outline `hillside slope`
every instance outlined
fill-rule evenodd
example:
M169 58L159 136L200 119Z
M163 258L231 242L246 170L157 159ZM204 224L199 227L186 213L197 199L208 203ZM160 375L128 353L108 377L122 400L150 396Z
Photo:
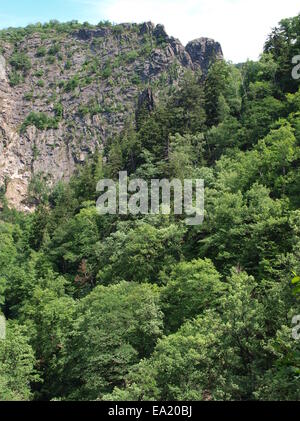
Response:
M206 72L211 61L222 56L221 46L208 38L200 38L189 43L185 49L178 39L168 36L161 25L154 26L151 22L142 24L123 24L116 26L105 23L96 26L74 24L53 24L30 26L23 30L10 29L0 32L0 45L2 53L0 57L0 185L5 184L7 200L19 210L28 210L30 205L26 201L28 185L34 174L45 178L50 185L61 179L68 179L78 163L83 163L90 154L103 148L107 139L120 132L126 122L133 118L141 93L150 87L156 98L168 94L169 89L176 85L186 70Z

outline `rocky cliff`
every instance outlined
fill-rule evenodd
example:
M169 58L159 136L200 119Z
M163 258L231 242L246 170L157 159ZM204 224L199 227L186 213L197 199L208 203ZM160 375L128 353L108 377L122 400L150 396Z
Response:
M61 179L68 179L76 167L97 149L101 150L108 138L119 132L127 120L133 117L140 102L146 98L150 105L154 102L153 95L158 99L165 94L168 87L175 86L187 70L206 72L212 60L223 57L220 45L207 38L201 38L191 42L185 48L177 39L168 36L162 24L155 26L151 23L112 25L105 23L97 26L53 23L55 24L29 26L23 29L0 31L0 187L5 190L8 201L19 210L31 210L26 198L29 183L34 175L45 178L50 185Z

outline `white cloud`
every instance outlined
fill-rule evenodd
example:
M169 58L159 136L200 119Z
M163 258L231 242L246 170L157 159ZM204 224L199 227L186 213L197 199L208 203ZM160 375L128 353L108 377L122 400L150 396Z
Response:
M248 57L255 60L261 52L266 38L271 29L283 18L297 15L300 11L299 0L173 0L109 0L105 1L89 0L77 0L88 5L92 8L93 19L96 13L100 17L115 22L136 22L151 21L164 24L168 33L178 38L185 44L189 41L201 36L211 37L219 41L222 45L226 59L236 62L245 61Z

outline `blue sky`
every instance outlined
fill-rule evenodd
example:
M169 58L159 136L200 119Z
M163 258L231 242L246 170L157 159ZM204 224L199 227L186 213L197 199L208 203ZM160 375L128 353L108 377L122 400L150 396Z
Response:
M221 43L223 48L226 59L235 62L244 61L248 58L257 59L263 47L264 42L268 34L280 19L297 15L300 11L300 0L159 0L5 0L0 0L0 28L11 26L25 26L30 23L43 22L53 19L64 21L75 19L92 23L97 23L101 20L109 20L116 23L151 21L164 24L168 33L178 38L185 44L189 41L201 36L207 36L215 39Z
M93 19L93 13L91 11L96 3L89 5L88 2L72 0L53 0L49 1L45 0L0 0L0 26L1 28L9 26L25 26L30 23L34 23L38 21L44 22L53 19L57 19L61 21L66 21L76 19L81 21ZM99 15L99 10L97 10L97 17L94 16L96 20ZM98 4L105 3L99 1Z

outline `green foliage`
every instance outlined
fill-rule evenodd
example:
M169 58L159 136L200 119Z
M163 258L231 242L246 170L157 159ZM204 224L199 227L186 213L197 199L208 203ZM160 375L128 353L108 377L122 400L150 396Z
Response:
M157 400L161 401L228 400L299 400L299 342L292 338L292 319L299 313L300 209L300 90L291 79L291 58L299 48L299 17L281 21L280 28L274 30L259 61L236 66L220 61L212 63L206 78L196 72L180 73L175 63L167 69L144 92L135 116L128 117L119 133L113 135L78 168L69 181L61 181L51 188L49 177L36 172L29 184L27 203L35 206L34 212L25 214L9 208L4 195L10 186L10 179L5 179L0 188L0 310L7 319L7 340L0 340L0 400ZM99 194L96 190L97 182L105 177L117 180L120 170L127 170L131 179L205 179L205 216L203 225L188 226L183 223L184 215L98 215L95 204ZM55 129L64 120L66 103L64 92L70 93L93 82L113 86L121 65L133 63L144 54L148 56L160 41L164 47L165 39L155 41L150 35L140 35L141 26L123 27L101 22L97 27L110 28L123 45L131 29L139 40L143 37L141 49L120 56L113 62L88 57L81 70L69 80L56 83L48 104L53 107L52 114L31 112L23 123L21 133L31 124L41 130ZM0 31L0 39L12 43L10 84L15 85L24 81L31 67L27 55L16 48L29 34L38 33L42 40L57 40L48 51L41 45L35 54L51 64L64 57L59 51L61 35L92 27L87 24L51 22ZM102 114L101 119L118 122L114 115L126 106L117 102L108 105L95 96L78 106L78 116ZM40 144L32 143L33 160L39 157ZM36 83L44 74L40 68L32 74ZM29 91L23 96L26 101L33 100L33 93ZM97 50L100 43L94 39L90 48ZM135 74L130 84L141 84ZM73 65L69 60L64 64L67 70ZM55 93L56 86L61 87L60 95ZM82 143L78 146L91 149Z
M203 108L204 102L203 89L198 78L190 73L187 73L181 82L178 91L171 97L167 103L160 106L152 113L145 112L138 116L138 136L143 147L153 154L159 160L166 158L168 153L169 136L177 133L182 134L188 134L201 132L204 128L205 120L205 112Z
M46 180L42 175L43 174L35 174L32 178L29 184L28 189L29 200L34 202L35 203L39 204L41 203L46 204L49 192L49 191Z
M28 92L24 94L24 99L27 101L31 101L33 98L33 94L34 96L33 92Z
M34 369L35 362L34 352L32 348L29 344L26 335L26 331L20 326L10 321L7 325L6 340L0 340L0 401L26 401L30 399L32 395L31 390L31 382L38 381L38 377Z
M35 24L31 24L25 27L15 28L11 28L5 29L0 31L0 39L9 42L13 44L24 40L24 38L30 35L38 33L41 34L41 39L46 39L53 34L53 30L59 34L69 34L79 29L88 27L91 28L92 26L86 23L79 23L78 21L74 20L68 22L62 23L56 20L51 20L43 24L39 22ZM110 22L107 21L99 24L101 26L106 26L108 27L112 25Z
M31 112L26 118L21 127L21 132L24 132L28 126L34 126L40 130L57 129L58 127L58 122L56 118L50 117L46 114L44 113L39 113Z
M161 334L162 322L162 314L159 307L159 298L158 289L149 285L141 285L122 282L118 285L107 287L97 287L91 294L81 301L77 309L79 316L74 324L74 331L68 345L70 351L66 365L65 380L69 381L71 388L68 392L68 399L83 400L87 399L94 400L103 394L113 390L113 386L124 385L124 378L130 367L141 358L150 354L158 338ZM77 384L75 389L71 386Z
M9 81L11 86L13 87L19 85L19 84L24 82L24 78L22 74L21 73L16 71L12 71L9 75Z
M99 262L101 269L96 277L101 284L115 283L122 280L141 282L147 282L160 283L160 272L163 270L168 271L171 266L180 258L180 244L185 231L183 227L173 225L157 228L141 221L135 228L129 229L125 226L124 230L120 229L105 240L103 244L99 245L98 256ZM104 261L108 264L103 265Z
M124 389L116 388L112 394L103 397L107 400L157 400L161 401L178 400L192 401L197 400L244 400L256 398L262 399L262 391L266 392L271 384L268 372L268 383L260 376L261 368L277 361L277 355L271 356L269 349L272 345L272 340L268 340L269 330L269 320L263 308L267 308L266 302L260 302L255 296L255 281L244 274L233 273L228 282L229 289L220 302L217 310L211 309L195 319L185 324L175 333L159 341L151 357L147 360L142 360L137 367L132 369L126 379L126 385ZM282 399L299 399L299 395L296 385L296 378L290 383L291 389L287 389L287 382L276 390L280 369L274 368L277 378L272 391L278 398L278 391ZM273 319L274 329L277 322ZM288 390L287 394L283 393Z
M239 191L235 193L225 191L219 196L212 195L207 197L207 206L206 210L211 216L200 229L205 232L209 231L211 235L201 240L201 255L212 259L225 270L235 266L245 268L249 273L262 276L270 275L280 254L290 248L289 234L291 229L285 216L286 210L284 201L274 200L270 198L268 189L258 184L254 184L244 195Z
M150 36L144 35L143 42L143 46L141 50L141 55L145 57L147 57L151 56L152 51L154 47L153 46L153 42Z
M234 66L226 64L225 62L218 60L210 68L205 83L205 107L207 116L207 120L209 127L218 125L220 123L229 115L238 116L241 110L242 100L240 93L241 85L241 76L239 71Z
M124 29L125 28L121 25L114 25L112 28L113 35L114 33L117 36L121 35L123 33Z
M30 58L23 52L15 51L10 58L9 63L12 67L12 71L10 72L9 77L10 85L14 87L24 82L24 79L30 70L32 66Z
M31 62L30 58L23 52L14 52L11 57L9 61L9 64L16 70L22 71L25 73L26 73L30 70L32 65Z
M51 56L55 56L59 53L60 49L60 46L57 44L53 44L55 45L52 45L49 49L47 53L49 53L47 54Z
M36 77L42 77L44 75L44 71L42 69L40 69L38 70L34 73L35 78Z
M46 56L47 52L47 51L45 46L41 46L39 47L38 48L36 54L37 57L42 57Z
M104 112L104 108L100 105L96 99L92 100L90 100L88 104L81 104L78 108L78 113L79 113L81 117L83 117L88 114L91 116L93 116L97 114L102 114L100 113Z
M274 123L282 114L284 110L284 106L282 102L272 96L267 96L262 99L249 100L245 102L245 109L243 115L242 120L244 127L244 140L242 137L242 145L248 147L255 142L267 135L269 131Z
M215 269L211 261L198 259L188 262L183 262L176 265L169 276L169 279L164 281L168 283L162 291L162 300L164 304L163 308L166 315L166 326L169 331L174 332L182 325L184 321L188 320L202 313L207 307L216 307L217 298L224 292L224 287L220 281L220 275Z
M200 164L204 164L203 149L204 140L202 134L193 135L187 134L182 136L177 133L175 136L170 136L169 140L168 163L166 167L170 178L176 178L184 181L184 179L189 177L196 171L195 163Z
M78 108L78 113L79 113L81 117L83 117L88 114L89 114L90 110L89 106L87 105L80 105Z
M50 65L55 63L56 61L56 60L55 56L49 55L48 57L47 55L46 62L46 63Z
M62 120L64 112L63 105L60 103L56 103L54 106L54 112L57 120Z
M126 63L133 63L138 57L138 52L134 50L133 50L123 55L123 59L125 62Z
M111 22L107 20L102 20L104 21L100 21L97 25L99 27L107 27L109 28L113 26Z
M66 70L70 70L72 65L72 62L69 60L67 60L65 64L65 68Z
M282 20L278 27L274 28L269 36L265 46L265 52L270 54L274 59L277 65L274 77L276 85L285 92L294 92L298 90L298 82L291 77L292 59L295 56L299 55L299 49L300 43L299 39L300 15L292 18Z
M74 77L67 81L64 87L65 92L70 92L75 91L75 90L79 85L80 84L78 76L74 76Z
M294 277L292 280L292 284L296 287L293 289L293 293L296 295L298 295L300 292L300 284L299 286L300 281L300 277L298 276L294 273L295 276Z
M111 64L109 61L104 67L101 74L104 79L108 79L112 74L112 69Z
M139 85L141 82L140 76L136 74L131 78L131 83L135 85Z

